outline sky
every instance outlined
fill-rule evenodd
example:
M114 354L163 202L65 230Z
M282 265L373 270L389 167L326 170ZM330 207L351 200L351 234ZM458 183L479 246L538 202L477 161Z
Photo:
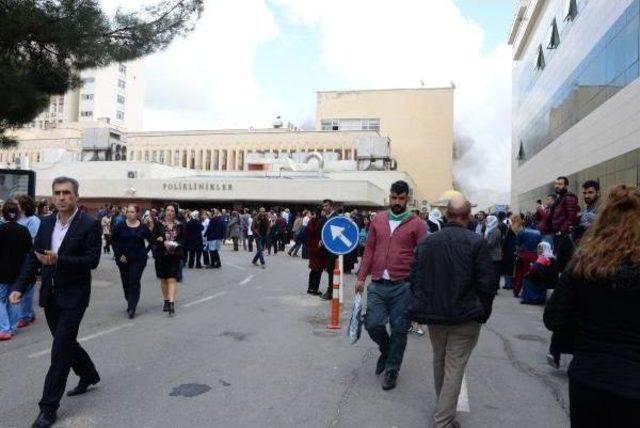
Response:
M458 157L454 164L455 184L482 206L507 201L510 178L509 172L511 72L509 49L506 40L515 8L515 0L206 0L204 13L194 32L174 42L167 50L144 59L146 87L144 121L145 130L267 127L277 115L307 130L314 126L316 91L329 90L400 87L441 86L456 82L454 128ZM116 0L102 0L109 12L120 3L128 9L140 2Z

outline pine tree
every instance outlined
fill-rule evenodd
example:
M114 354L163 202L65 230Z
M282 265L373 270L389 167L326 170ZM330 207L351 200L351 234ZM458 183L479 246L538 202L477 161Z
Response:
M203 10L203 0L165 0L134 12L125 12L120 9L110 18L101 8L98 0L0 0L0 147L7 147L18 143L4 133L9 129L20 127L32 121L49 103L50 95L60 95L80 85L80 70L102 67L112 63L130 61L166 48L175 37L183 36L193 29Z

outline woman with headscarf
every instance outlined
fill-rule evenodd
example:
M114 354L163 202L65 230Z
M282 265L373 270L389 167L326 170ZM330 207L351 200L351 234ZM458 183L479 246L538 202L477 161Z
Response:
M429 213L426 222L429 233L435 233L441 230L443 224L442 219L442 214L440 210L434 207Z
M547 289L555 288L555 283L557 279L557 271L555 267L555 257L552 251L551 246L548 242L539 242L537 249L537 258L535 262L531 264L528 272L523 279L523 285L521 299L521 304L535 304L540 305L545 303L546 297Z
M233 211L230 216L230 219L228 225L228 230L229 236L232 240L233 244L233 251L239 251L239 241L242 236L242 227L240 217L238 211Z
M194 263L197 270L202 268L201 262L203 245L203 238L202 234L203 230L203 226L199 218L200 216L199 211L195 210L190 213L190 218L185 226L185 249L187 253L187 265L190 269L194 268Z
M502 235L498 226L499 221L496 216L490 215L486 218L486 227L484 233L484 238L487 243L494 268L495 285L497 290L499 287L502 263Z
M545 326L556 334L562 332L573 346L573 357L568 370L571 427L639 427L640 421L640 319L637 312L640 305L640 192L635 186L619 185L612 190L594 223L582 239L581 243L561 277L558 287L548 301L544 315Z

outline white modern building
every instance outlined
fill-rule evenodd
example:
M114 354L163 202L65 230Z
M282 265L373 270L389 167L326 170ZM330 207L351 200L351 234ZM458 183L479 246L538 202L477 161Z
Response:
M42 129L61 128L76 122L89 122L100 121L132 131L138 131L142 129L144 103L144 82L141 63L137 61L126 63L115 63L103 68L85 70L81 71L82 86L61 96L51 96L49 107L34 119L29 127Z
M559 176L568 176L574 192L588 179L599 180L603 190L620 183L638 185L640 160L640 0L520 0L509 39L513 52L512 195L513 209L525 211L533 209L535 201L551 191L551 182Z

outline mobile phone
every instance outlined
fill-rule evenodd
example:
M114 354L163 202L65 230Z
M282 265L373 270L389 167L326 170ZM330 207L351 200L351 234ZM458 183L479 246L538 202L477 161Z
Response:
M41 248L37 248L36 250L35 248L35 252L41 254L41 255L45 255L46 254L46 250Z

